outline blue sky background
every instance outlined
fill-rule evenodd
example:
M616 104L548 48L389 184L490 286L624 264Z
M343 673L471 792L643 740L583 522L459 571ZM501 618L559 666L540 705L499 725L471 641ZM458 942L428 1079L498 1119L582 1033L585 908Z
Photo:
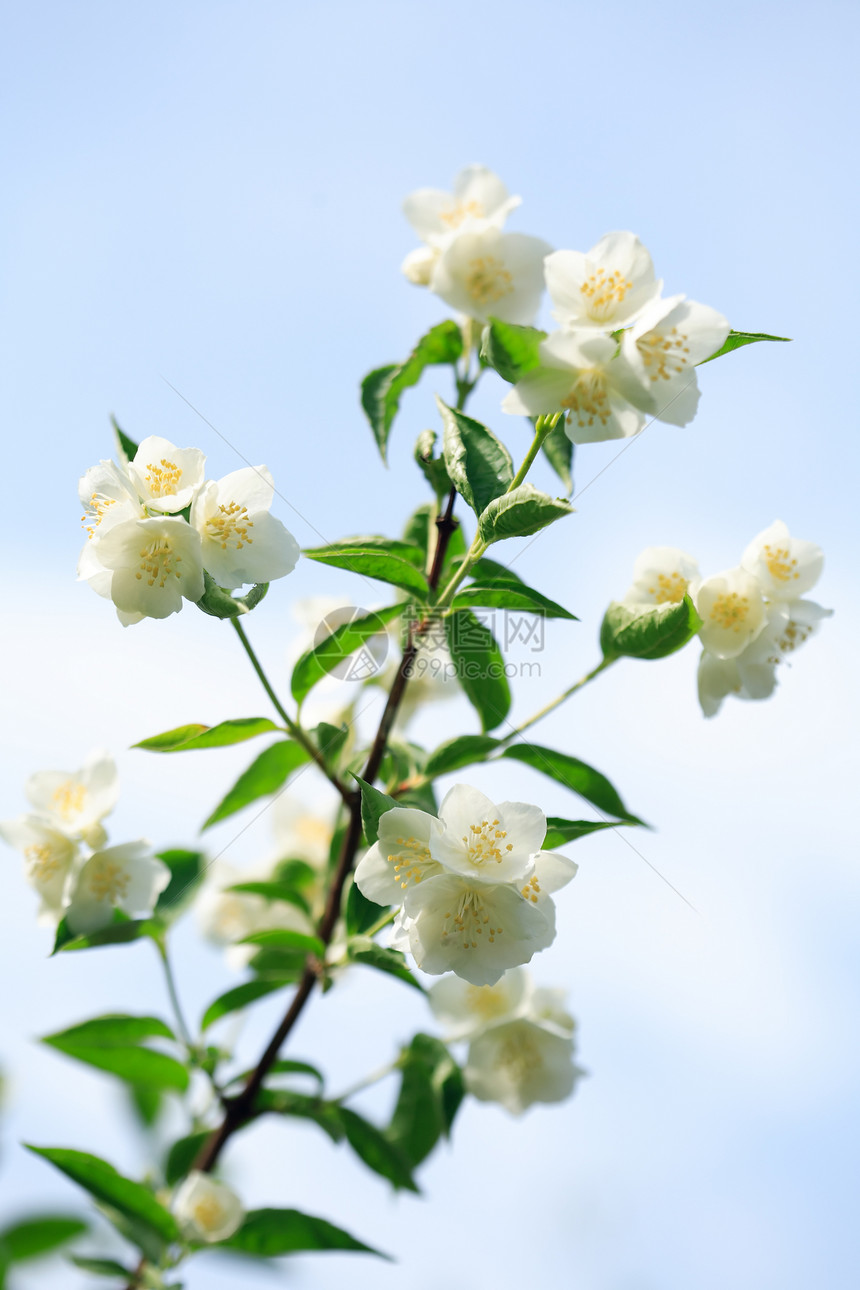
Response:
M498 1108L467 1105L453 1145L424 1169L425 1199L395 1198L309 1129L268 1123L237 1144L225 1164L250 1205L287 1204L324 1214L398 1257L393 1266L346 1256L296 1260L292 1283L303 1290L356 1287L572 1284L583 1290L791 1290L854 1287L858 1255L857 850L850 804L856 780L856 414L855 410L857 11L853 4L694 4L462 3L39 3L6 5L0 67L5 195L0 216L6 546L2 817L24 810L22 780L39 767L76 767L99 744L118 754L125 789L110 835L186 843L248 757L240 750L164 762L124 748L175 723L265 712L265 702L223 627L195 611L122 631L109 606L76 583L79 474L110 451L109 412L137 439L153 432L206 450L213 478L249 459L268 463L286 500L278 512L303 544L363 531L396 532L422 495L411 443L434 418L432 377L406 396L385 471L355 397L367 369L402 357L447 306L402 280L397 266L415 242L399 204L416 186L446 187L463 163L485 161L525 200L508 227L585 251L608 229L632 228L648 246L667 288L721 309L735 327L794 337L792 346L754 346L702 370L700 415L686 430L655 424L611 467L618 446L593 445L577 457L577 516L542 535L516 563L520 576L569 605L582 622L552 627L540 672L518 687L514 718L523 718L596 661L596 631L606 601L626 590L634 557L647 544L682 545L710 572L735 564L749 539L778 516L828 555L817 598L838 610L768 704L731 705L705 724L694 699L695 649L659 665L621 666L544 725L539 736L602 768L657 830L626 841L611 832L577 843L580 875L559 900L559 941L533 965L540 982L569 988L588 1076L571 1102L512 1121ZM6 1024L0 1058L10 1079L0 1180L8 1213L83 1199L15 1144L19 1139L93 1149L133 1172L146 1160L107 1081L32 1045L32 1037L103 1011L164 1009L157 966L144 945L53 962L11 852L2 863ZM396 984L354 977L306 1014L294 1053L322 1063L336 1090L378 1064L428 1018ZM281 685L299 632L288 605L302 595L362 596L348 576L304 562L248 624ZM188 926L178 934L179 973L193 1015L235 978ZM469 775L480 787L570 814L563 791L517 768ZM522 422L498 412L503 386L488 377L472 405L520 456L527 445ZM205 1256L188 1273L189 1290L277 1283ZM272 845L265 817L236 842L228 829L212 841L250 863ZM451 703L414 730L431 745L475 719ZM251 1060L278 1012L261 1004L241 1039ZM18 1275L19 1287L72 1285L60 1264ZM382 1085L365 1104L382 1116L392 1091ZM641 859L655 865L697 908L694 914ZM166 382L218 427L216 435Z

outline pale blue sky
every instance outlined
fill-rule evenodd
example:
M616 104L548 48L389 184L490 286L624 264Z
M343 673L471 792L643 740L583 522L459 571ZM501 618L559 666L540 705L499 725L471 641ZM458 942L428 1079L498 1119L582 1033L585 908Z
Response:
M577 515L532 545L517 568L582 618L552 637L542 676L520 691L515 712L523 717L595 661L595 633L605 602L626 589L634 556L647 544L682 545L712 571L735 563L749 539L778 516L828 555L817 597L838 610L768 705L732 705L706 725L694 703L694 651L653 669L620 668L541 734L607 771L636 810L660 827L636 844L698 907L694 916L614 834L579 842L580 876L560 900L560 941L534 965L541 982L570 988L588 1080L571 1103L512 1122L496 1109L467 1106L456 1143L425 1170L426 1200L396 1200L309 1132L276 1125L229 1161L251 1204L292 1204L325 1214L400 1257L392 1267L346 1258L300 1260L294 1284L304 1290L363 1287L572 1284L579 1290L849 1290L857 1269L857 917L860 891L848 805L856 778L856 415L855 411L857 8L850 4L443 3L36 3L6 3L0 66L5 196L0 213L2 417L12 539L6 586L3 818L23 810L22 779L41 766L75 766L99 743L120 752L124 794L111 836L185 842L246 757L165 766L123 748L169 724L265 710L225 631L196 611L122 632L108 607L75 581L78 475L110 450L109 412L137 439L153 432L206 450L214 477L241 465L234 451L269 465L285 498L279 514L304 545L358 531L396 531L422 492L410 455L416 432L433 423L432 380L407 395L386 473L356 403L358 381L369 368L400 358L447 307L400 278L398 264L415 243L399 204L415 186L446 186L463 163L485 161L525 200L508 227L582 250L615 227L639 233L667 287L722 310L735 327L794 337L792 346L755 346L703 369L701 413L686 430L656 424L580 498ZM155 967L140 947L70 963L44 960L45 942L11 853L3 861L9 1021L0 1058L13 1079L0 1181L9 1208L78 1197L13 1145L16 1138L95 1149L132 1171L143 1161L103 1080L32 1047L28 1037L105 1010L163 1008ZM385 1059L393 1042L430 1023L396 987L355 981L310 1015L295 1043L341 1085ZM287 607L300 594L357 594L348 578L305 562L249 623L278 679L295 629ZM195 947L190 931L180 938L180 973L196 1013L231 979L217 955ZM474 405L518 455L526 446L521 422L497 411L502 385L488 379ZM566 814L569 805L544 782L510 773L492 789ZM188 1290L274 1284L206 1261L188 1275ZM611 461L618 448L600 444L578 454L579 489ZM19 1286L71 1286L68 1272L24 1274ZM272 1022L265 1005L247 1027L249 1058ZM427 742L450 734L451 708L427 719ZM266 831L235 848L248 861L268 845ZM214 434L164 382L174 384L227 438Z

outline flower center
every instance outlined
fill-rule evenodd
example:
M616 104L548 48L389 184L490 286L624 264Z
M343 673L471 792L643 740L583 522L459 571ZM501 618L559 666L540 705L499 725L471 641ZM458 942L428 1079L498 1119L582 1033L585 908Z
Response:
M103 861L93 871L89 877L89 885L92 895L98 900L106 900L113 903L126 895L130 881L130 875L121 865L112 861Z
M628 292L634 284L617 271L608 272L602 267L587 278L580 288L584 301L587 314L595 321L602 322L612 318Z
M467 218L484 218L484 209L482 204L474 200L466 202L460 202L440 212L440 219L450 229L457 229Z
M175 495L182 476L182 469L175 463L163 457L158 464L147 463L146 469L149 473L145 476L145 480L150 489L150 493L153 498Z
M593 426L596 417L604 427L611 417L605 374L598 368L584 370L578 377L573 387L567 396L561 400L561 406L569 411L569 420L575 415L579 427Z
M51 799L53 808L65 821L69 821L83 810L86 794L86 789L83 784L71 779L61 784L54 792Z
M648 588L649 594L654 596L655 604L676 603L682 601L686 593L689 583L679 572L668 574L657 574L656 585Z
M138 581L146 578L148 586L152 587L157 583L162 589L165 585L167 578L173 576L179 580L183 574L174 566L181 562L182 557L174 554L169 539L162 537L144 546L140 551L140 561L139 569L135 576Z
M508 836L507 832L499 827L499 819L489 822L485 820L478 824L470 825L470 835L464 835L462 840L466 847L469 859L474 865L479 866L489 861L500 863L504 858L500 845ZM513 845L508 843L504 847L505 852L513 851Z
M466 287L469 294L476 303L482 307L495 303L514 290L512 276L505 268L502 261L491 255L472 259L469 263L469 271L466 277Z
M767 543L763 549L764 560L769 573L777 581L783 582L799 578L799 574L796 570L797 560L790 558L790 553L788 549L783 547L773 547Z
M29 866L29 877L37 883L47 883L60 870L60 863L47 844L33 844L25 848L24 854Z
M742 596L735 592L718 594L710 611L710 619L723 629L738 632L748 614L750 606L748 597Z
M523 898L537 904L539 894L541 889L537 878L534 874L521 890L521 894Z
M520 1084L542 1067L543 1063L539 1048L532 1036L520 1029L507 1036L497 1051L496 1062L503 1068L514 1083Z
M95 530L101 522L108 508L118 500L98 493L93 493L86 505L86 513L81 518L82 526L86 529L89 540L93 537Z
M395 879L400 883L401 889L406 889L410 882L419 883L424 875L424 868L433 861L426 844L412 836L408 838L397 838L396 843L400 850L387 856L388 861L393 865Z
M637 341L637 347L641 355L651 381L655 382L661 379L668 380L674 375L680 374L688 363L689 348L685 343L688 339L687 334L679 332L674 326L669 333L651 331Z
M227 505L219 504L218 513L206 519L207 537L220 545L223 550L227 549L228 543L232 543L238 551L244 544L252 544L253 540L248 534L248 530L253 527L253 521L249 519L247 508L232 501Z
M473 889L466 889L460 896L456 908L444 914L443 942L453 935L462 938L463 949L477 948L476 936L482 936L486 930L489 943L493 944L496 936L501 935L504 929L500 926L492 926L489 914L486 912L483 900L479 892Z
M203 1231L209 1232L217 1228L223 1220L223 1207L217 1199L210 1197L206 1197L197 1201L193 1207L193 1216L196 1223Z
M489 986L469 986L467 992L467 1008L485 1020L490 1020L503 1015L509 1010L509 1004L505 992L497 987Z

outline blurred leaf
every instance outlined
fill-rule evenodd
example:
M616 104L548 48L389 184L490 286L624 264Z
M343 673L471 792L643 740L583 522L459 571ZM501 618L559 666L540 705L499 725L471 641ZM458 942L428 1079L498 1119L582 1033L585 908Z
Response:
M237 943L315 955L318 959L325 956L326 948L323 942L317 937L289 929L276 928L257 931L242 938Z
M114 908L112 921L105 927L91 933L77 935L71 931L65 918L59 923L52 953L71 951L128 943L147 936L159 942L165 929L160 921L149 918L131 919L119 910Z
M0 1231L0 1269L5 1264L21 1263L50 1253L88 1230L88 1224L77 1217L52 1214L40 1214L13 1222Z
M193 897L205 874L206 865L204 856L201 852L178 849L171 849L157 854L157 858L167 865L171 872L171 877L167 887L160 893L153 913L163 919L172 921L182 913Z
M364 934L377 924L386 910L364 896L356 884L352 882L347 895L345 911L345 919L347 935L351 937Z
M241 742L261 734L280 731L279 727L267 718L247 718L225 721L213 727L197 724L185 725L141 741L132 747L159 752L175 752L227 746Z
M107 1162L93 1155L76 1150L57 1148L41 1148L28 1144L23 1144L33 1153L45 1159L100 1201L116 1209L121 1213L144 1224L164 1241L171 1242L179 1239L179 1231L173 1215L160 1204L148 1188L121 1175Z
M225 1241L219 1243L218 1248L234 1249L247 1254L270 1257L304 1251L340 1250L371 1253L383 1258L387 1256L357 1240L348 1233L323 1219L314 1217L292 1209L269 1209L251 1211L238 1231Z
M168 1152L164 1168L166 1185L172 1186L185 1177L192 1168L202 1149L212 1135L213 1130L202 1130L183 1137L175 1141L171 1146Z
M401 1087L388 1134L398 1145L414 1168L430 1154L440 1137L448 1136L465 1091L461 1072L444 1043L436 1037L418 1034L401 1054Z
M399 951L378 945L369 938L362 936L353 938L349 945L348 952L351 961L369 966L393 976L424 994L424 988L413 974L406 964L405 956ZM375 910L379 911L380 907L374 905Z
M127 1281L134 1276L134 1271L113 1260L95 1257L83 1256L71 1256L70 1260L77 1268L97 1276L114 1277L120 1277Z
M222 1017L245 1007L259 999L284 987L288 982L275 979L253 979L229 990L218 996L207 1008L201 1020L200 1028L203 1032Z
M387 1138L380 1129L347 1107L340 1107L339 1112L342 1125L348 1142L360 1159L372 1170L388 1180L396 1190L420 1191L412 1177L407 1159L398 1146Z

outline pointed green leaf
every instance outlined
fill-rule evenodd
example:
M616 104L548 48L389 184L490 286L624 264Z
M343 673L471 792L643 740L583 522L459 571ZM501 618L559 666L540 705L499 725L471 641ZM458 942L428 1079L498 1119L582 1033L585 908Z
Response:
M492 633L468 610L462 610L444 619L447 642L460 684L480 717L483 731L487 732L500 724L508 714L511 704L511 695L505 671L504 659Z
M380 816L392 809L402 806L400 802L381 792L363 780L357 775L352 776L358 783L361 789L362 807L362 821L365 838L370 845L378 841L378 828Z
M278 881L253 881L242 883L234 884L224 890L263 897L267 901L282 901L291 905L306 914L310 912L308 902L297 888L290 883Z
M111 923L103 928L91 933L77 935L71 931L65 918L59 923L52 953L80 950L132 942L144 936L148 936L157 941L163 936L164 928L160 921L152 919L131 919L115 908Z
M111 416L111 423L119 449L119 454L121 458L125 458L126 463L131 461L135 458L139 446L136 442L126 435L119 425L115 417Z
M164 1053L132 1043L141 1035L172 1036L168 1028L153 1018L109 1017L96 1019L65 1031L44 1037L42 1042L78 1061L109 1073L131 1084L145 1085L152 1088L186 1091L189 1081L188 1071L182 1063ZM158 1029L148 1028L152 1022Z
M611 828L617 828L626 821L577 821L569 820L558 817L547 817L547 833L543 846L544 850L551 851L572 841L576 840L593 832Z
M272 1257L304 1251L338 1250L369 1253L384 1258L388 1257L323 1219L305 1214L293 1209L268 1209L250 1211L241 1227L228 1239L218 1244L219 1249L234 1249L245 1254Z
M317 937L281 927L253 932L236 943L245 944L305 954L312 954L319 958L324 958L326 949L324 943Z
M203 1032L222 1017L244 1008L259 999L282 988L289 983L274 979L253 979L229 990L218 996L207 1008L201 1020L200 1028Z
M277 792L297 768L309 760L309 754L301 745L290 740L281 740L264 750L243 773L203 824L202 831L228 817L260 798Z
M440 1138L449 1136L454 1119L465 1093L462 1072L443 1042L434 1036L418 1034L400 1056L401 1084L388 1135L401 1149L413 1168L428 1156Z
M205 875L206 865L205 856L201 852L178 849L159 852L156 856L171 870L171 877L167 887L160 894L156 903L154 913L163 920L172 921L180 915L192 899Z
M609 659L623 656L646 660L656 660L664 658L683 648L698 632L703 624L689 596L685 595L681 602L650 606L630 606L614 601L606 611L600 630L600 642L605 658Z
M364 934L377 924L384 913L380 906L366 897L354 882L352 882L346 899L345 916L347 935L351 937Z
M134 1270L126 1267L115 1260L85 1256L71 1256L70 1260L72 1264L82 1270L97 1276L118 1277L128 1281L134 1278Z
M101 1158L79 1151L60 1148L42 1148L27 1144L23 1144L33 1153L45 1159L100 1201L116 1209L121 1213L144 1224L166 1242L179 1240L179 1232L174 1216L160 1204L148 1188L123 1176L111 1165Z
M414 1180L406 1157L396 1144L389 1140L380 1129L347 1107L340 1107L339 1114L347 1141L362 1161L372 1170L388 1180L396 1190L420 1191Z
M423 993L427 993L406 964L405 956L399 951L378 945L366 936L356 936L349 942L348 953L351 961L373 967L389 975L393 976ZM380 907L374 905L378 915Z
M41 1041L65 1052L70 1052L77 1047L124 1047L147 1038L158 1037L174 1040L176 1035L161 1019L150 1016L134 1016L123 1014L107 1014L43 1037Z
M440 745L428 758L424 772L429 778L445 774L469 765L482 762L499 746L499 740L489 735L467 735L454 738Z
M404 391L417 383L426 367L430 365L454 365L462 353L463 342L459 326L450 319L430 329L419 341L405 363L384 366L369 373L362 383L361 392L362 406L372 428L382 459L386 460L387 445L391 427L399 408L400 399Z
M539 491L530 483L526 482L512 491L490 501L479 521L479 532L483 542L492 543L508 538L532 535L557 520L573 513L570 503L563 499L555 499Z
M291 683L291 691L294 699L300 704L313 687L351 654L362 647L373 636L385 632L385 625L403 613L403 605L396 604L345 623L300 658L293 671Z
M628 812L616 790L602 773L576 758L546 747L530 744L517 744L506 749L502 756L527 765L566 787L591 803L601 811L633 824L642 824L642 821Z
M310 1120L323 1130L332 1141L341 1142L345 1136L340 1114L340 1108L337 1104L288 1089L265 1087L257 1094L256 1107L261 1112L291 1116Z
M531 327L508 323L492 318L482 333L481 358L509 383L514 384L529 371L539 365L539 343L546 338L547 333Z
M437 397L437 402L444 425L443 454L446 468L452 484L479 517L490 502L504 492L513 479L513 464L509 452L497 437L483 424L450 407Z
M721 348L712 355L701 361L698 365L711 361L738 348L749 344L763 341L790 342L791 338L782 337L761 333L752 333L732 330Z
M551 430L543 441L542 448L544 454L552 467L563 483L568 496L573 492L572 470L574 451L574 445L565 432L563 419Z
M302 553L317 562L349 571L364 577L381 581L408 591L425 600L430 592L427 581L421 569L417 567L412 559L406 559L397 548L407 547L406 543L391 543L391 551L380 547L363 547L350 543L306 550Z
M535 614L547 618L558 618L577 621L576 617L556 602L520 582L506 582L501 579L470 584L456 593L452 603L452 608L469 607L499 608Z
M176 752L226 746L241 742L261 734L280 731L279 727L267 718L246 718L222 722L214 727L197 724L186 725L163 733L137 743L133 747L159 752Z
M443 457L434 457L437 438L435 431L426 428L418 437L414 451L415 460L440 503L450 490L451 484Z
M170 1148L165 1163L165 1180L168 1186L172 1186L189 1173L203 1148L212 1135L213 1130L202 1130L183 1137L175 1141Z

